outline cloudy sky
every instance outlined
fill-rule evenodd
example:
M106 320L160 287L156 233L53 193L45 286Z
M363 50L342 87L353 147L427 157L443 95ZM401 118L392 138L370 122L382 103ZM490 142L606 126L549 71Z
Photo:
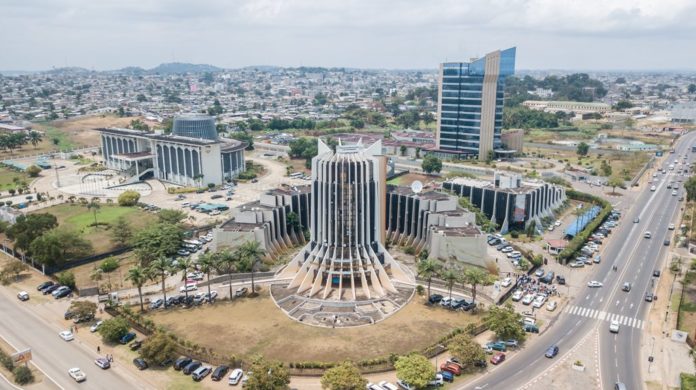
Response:
M434 68L442 61L466 60L496 49L517 46L517 69L696 69L696 0L267 0L266 0L1 0L0 5L0 70L38 70L67 66L79 66L97 70L113 69L129 66L153 67L163 62L194 62L232 68L253 65L308 66L338 66L372 68Z

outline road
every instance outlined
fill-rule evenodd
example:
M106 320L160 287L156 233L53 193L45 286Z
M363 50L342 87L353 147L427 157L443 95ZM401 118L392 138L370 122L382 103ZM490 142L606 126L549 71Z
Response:
M668 181L677 177L669 170L666 178L662 174L655 192L651 192L647 186L627 212L623 213L619 226L612 232L602 253L602 263L594 266L594 275L591 279L603 282L602 288L587 288L585 293L578 294L568 305L563 312L537 340L533 340L521 351L499 366L490 368L488 373L482 377L458 387L458 389L513 389L523 387L541 375L552 365L553 361L544 357L545 350L552 345L558 345L560 349L559 359L593 331L598 329L600 336L600 372L603 389L612 389L617 381L624 382L630 390L644 388L641 376L643 362L638 361L641 331L647 327L645 320L650 304L644 301L645 293L652 287L652 271L664 267L664 256L670 248L663 245L664 238L673 234L667 228L679 211L678 196L672 196L672 190L666 188ZM689 148L696 139L696 132L681 137L674 154L668 154L664 164L664 168L679 155L687 154L690 164L693 158ZM616 318L621 324L619 334L609 333L609 322ZM625 281L633 284L629 294L620 290ZM642 238L646 230L652 232L652 239ZM640 223L632 223L635 217L640 217ZM670 277L669 273L663 270L663 277ZM685 190L680 186L679 194L685 194ZM612 271L612 266L616 263L618 271Z
M0 334L9 343L17 349L32 348L33 362L49 378L44 378L44 382L55 383L55 387L63 389L77 389L94 388L114 390L131 389L148 389L118 364L132 364L128 362L121 363L116 362L111 369L102 370L93 363L97 356L95 351L80 343L80 333L76 334L75 340L68 342L62 340L57 334L63 330L58 325L47 322L32 311L32 306L20 303L9 289L1 288L0 296ZM79 367L87 374L87 382L80 384L76 383L68 374L68 368ZM89 332L86 328L81 332Z

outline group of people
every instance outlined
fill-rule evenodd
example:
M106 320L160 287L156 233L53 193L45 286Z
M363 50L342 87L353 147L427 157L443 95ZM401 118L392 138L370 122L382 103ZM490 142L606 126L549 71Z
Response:
M558 292L555 285L541 283L535 278L525 274L522 274L518 279L517 285L519 289L525 293L529 293L536 294L541 293L545 294L549 296L559 296Z

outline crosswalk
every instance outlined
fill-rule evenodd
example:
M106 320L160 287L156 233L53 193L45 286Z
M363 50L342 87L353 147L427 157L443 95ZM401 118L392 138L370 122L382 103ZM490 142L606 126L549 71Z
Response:
M598 320L610 322L615 320L619 322L620 325L633 327L639 329L643 329L645 325L645 321L630 317L598 310L574 305L571 305L565 308L564 313L575 315Z

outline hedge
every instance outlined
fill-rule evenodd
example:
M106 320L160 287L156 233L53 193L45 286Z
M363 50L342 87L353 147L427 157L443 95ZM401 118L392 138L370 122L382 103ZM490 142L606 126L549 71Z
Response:
M609 202L601 198L585 193L574 190L567 190L566 194L569 199L590 203L602 206L602 209L599 213L581 232L576 235L559 255L559 260L564 264L566 264L568 259L572 258L584 245L594 230L598 228L606 219L611 212L613 207Z

